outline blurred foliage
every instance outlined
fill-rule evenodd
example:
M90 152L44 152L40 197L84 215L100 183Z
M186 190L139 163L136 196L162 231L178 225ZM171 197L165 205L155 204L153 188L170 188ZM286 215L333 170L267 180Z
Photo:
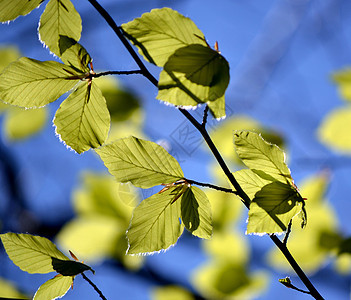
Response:
M139 196L133 185L117 183L111 176L86 173L82 175L82 186L76 189L73 193L73 203L77 216L65 225L59 233L57 237L58 242L64 249L71 250L75 253L79 253L80 259L91 262L96 262L100 261L106 257L112 257L120 261L127 267L134 269L140 267L143 259L138 256L125 256L128 246L125 233L128 228L133 209L139 201Z
M1 299L8 298L13 298L26 299L29 298L19 291L17 289L14 284L11 283L11 282L0 278L0 297Z
M158 287L152 290L152 299L155 300L194 300L194 298L191 293L190 293L184 289L178 286L166 286L162 287Z
M20 139L27 138L37 133L47 124L48 116L48 110L45 108L32 109L28 110L21 108L13 106L8 105L0 101L0 112L5 114L3 129L6 137L10 140L15 141ZM20 57L20 53L17 48L13 47L8 47L0 49L0 73L12 62L16 61Z

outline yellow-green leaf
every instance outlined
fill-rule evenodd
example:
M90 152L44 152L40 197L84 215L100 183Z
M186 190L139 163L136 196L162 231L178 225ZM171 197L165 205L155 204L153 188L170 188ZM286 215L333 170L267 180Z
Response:
M283 183L292 183L290 171L285 162L285 154L278 146L268 143L258 133L247 131L235 131L234 136L234 143L236 152L245 165L262 178L272 181L277 180Z
M23 234L7 233L0 235L4 247L9 257L20 269L29 273L45 273L54 272L52 264L52 258L55 258L63 260L70 260L60 251L59 251L53 243L44 237L35 236L28 234Z
M0 99L6 103L22 107L31 108L41 107L54 101L62 95L73 88L81 78L85 76L83 72L78 72L73 68L54 61L47 61L43 62L24 57L9 65L0 75Z
M247 234L251 234L278 233L286 231L288 225L291 219L300 212L303 204L303 200L298 192L291 186L278 181L276 181L266 185L259 191L256 194L250 205L248 222L247 227Z
M330 148L341 152L347 154L351 154L351 136L349 132L349 128L351 128L351 107L342 107L334 110L327 115L320 126L318 130L318 137L321 142Z
M79 41L81 35L82 27L82 22L79 13L75 9L73 5L70 0L50 0L47 5L40 19L39 32L39 36L41 41L49 48L51 52L60 57L63 52L60 51L60 44L59 46L60 37L63 36L70 38L76 41Z
M165 183L172 183L184 177L184 175L176 159L169 154L163 147L150 141L146 141L135 137L130 137L126 138L120 139L110 144L101 147L95 150L101 158L111 174L120 182L127 182L129 181L137 187L148 188Z
M204 35L190 19L169 8L165 7L160 9L153 9L150 13L146 13L130 22L122 25L123 30L126 32L127 36L139 49L140 54L142 54L146 60L158 66L162 67L173 53L179 48L196 43L206 46Z
M89 73L90 70L88 65L92 60L89 54L84 47L71 38L64 36L60 36L59 42L60 52L62 53L60 57L64 64L69 65L83 72Z
M61 105L57 111L55 117L54 122L57 132L66 144L78 153L81 153L92 148L96 148L102 145L105 141L108 134L110 123L110 118L105 99L97 85L93 82L84 82L77 87L77 88Z
M57 276L41 285L34 296L33 300L48 300L60 298L64 296L68 291L72 285L73 283L73 277L69 276Z
M4 22L13 20L22 15L26 15L41 4L44 0L10 0L12 1L6 0L0 0L0 22Z
M209 201L206 195L203 191L196 187L191 187L186 190L183 195L181 201L181 217L185 227L194 235L199 237L209 239L212 235L212 221L211 206Z
M36 133L42 129L46 123L48 119L48 112L46 108L34 109L26 110L21 108L15 107L9 107L4 121L4 125L5 133L8 138L12 140L16 140L25 138L30 136Z
M151 253L156 251L165 250L176 243L183 231L184 227L180 220L181 214L181 202L178 200L174 202L173 201L174 196L172 187L164 192L156 194L144 200L135 208L130 227L127 233L128 241L129 245L128 254L132 254Z

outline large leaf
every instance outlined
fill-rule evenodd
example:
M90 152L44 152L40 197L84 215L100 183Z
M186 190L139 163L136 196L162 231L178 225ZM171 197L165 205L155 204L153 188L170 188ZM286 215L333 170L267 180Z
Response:
M33 300L48 300L60 298L64 296L68 291L72 285L73 283L73 277L69 276L57 276L41 285L34 296Z
M291 219L300 212L303 204L303 200L298 192L291 186L278 181L267 184L258 192L256 194L250 205L247 229L247 234L256 233L254 234L275 233L285 232Z
M284 183L292 182L290 171L285 162L285 154L278 146L268 143L258 133L247 131L236 131L234 134L234 143L236 147L236 152L245 165L264 179L273 181L277 180Z
M22 15L26 15L41 4L45 0L10 0L12 1L6 0L0 0L0 22L4 22L13 20L17 18L18 16Z
M105 100L100 90L93 81L89 83L86 81L77 87L77 89L62 103L55 116L54 123L61 138L66 144L77 152L81 153L91 148L95 148L101 146L107 138L110 124L110 117Z
M190 19L169 8L164 8L160 9L153 9L150 13L146 13L130 22L122 25L123 30L127 33L127 37L139 48L139 52L143 55L146 60L161 67L165 64L169 57L179 48L196 43L206 46L204 35Z
M61 36L59 42L60 50L62 54L60 58L67 65L69 65L83 72L88 73L90 70L88 65L92 60L89 54L84 47L72 39L66 36Z
M52 102L75 86L81 78L84 78L85 74L77 71L73 68L54 61L47 61L43 62L23 57L17 61L9 65L0 76L0 99L6 103L22 107L31 108L40 107Z
M60 37L65 36L74 40L77 41L80 39L82 28L82 22L79 13L75 9L73 5L70 0L50 0L45 9L40 19L39 32L39 36L41 41L55 54L60 57L63 52L61 50L59 45Z
M47 273L55 271L52 265L52 258L63 260L69 260L62 252L58 250L54 244L46 238L27 234L6 233L0 235L2 242L7 253L10 258L20 269L29 273Z
M182 197L181 202L181 215L182 221L187 229L194 235L199 237L209 239L212 235L212 223L211 206L209 201L206 195L203 191L196 187L191 187L186 190Z
M127 138L120 139L110 144L101 147L95 150L101 158L111 174L120 182L127 182L129 181L138 187L144 188L148 188L165 183L172 183L184 177L184 175L176 159L169 154L163 147L150 141L146 141L135 137L129 137Z
M161 193L156 194L144 200L138 205L134 211L130 227L127 233L128 241L129 245L128 254L151 253L157 251L164 250L175 244L183 231L184 227L180 220L181 214L181 202L177 201L173 202L174 194L171 188Z
M351 138L350 134L349 129L351 125L351 107L344 107L336 109L329 113L323 121L318 130L318 136L320 141L324 144L332 149L342 152L349 155L351 154Z

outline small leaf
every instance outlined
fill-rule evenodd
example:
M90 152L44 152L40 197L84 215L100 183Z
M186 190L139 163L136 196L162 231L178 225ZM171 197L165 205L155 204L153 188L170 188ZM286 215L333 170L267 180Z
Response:
M13 20L20 16L21 15L26 15L32 11L34 9L40 6L40 4L45 1L43 0L10 0L12 1L4 0L0 0L0 22L4 22Z
M81 153L90 149L100 147L105 141L108 134L110 123L110 118L105 99L97 85L93 82L90 83L86 81L79 85L75 91L63 102L57 111L54 119L54 123L57 128L57 132L66 144L78 153Z
M85 74L70 67L54 61L47 61L43 62L23 57L17 61L9 65L0 76L0 99L6 103L28 108L34 108L43 106L54 101L62 95L74 87Z
M63 52L60 51L59 42L61 36L66 36L76 41L80 39L82 28L82 22L79 13L75 9L73 5L70 0L50 0L47 5L40 19L39 32L39 38L50 50L52 52L59 57L60 57Z
M61 54L61 60L67 65L69 65L83 72L88 73L90 70L88 66L92 59L89 54L83 46L78 43L74 40L66 36L60 36L59 43L60 50Z
M16 140L26 138L35 134L41 130L45 125L48 119L48 112L46 108L35 109L27 110L21 108L15 107L9 107L8 111L6 115L5 120L4 127L7 138L12 140Z
M277 180L284 183L292 182L290 171L285 162L285 154L278 146L268 143L258 133L247 131L236 131L234 134L234 143L236 147L236 152L245 165L258 175L264 179L272 181Z
M140 54L142 54L146 60L158 66L162 67L173 53L179 48L192 44L200 44L205 46L207 45L203 34L190 19L167 7L160 9L153 9L150 13L146 13L130 22L122 25L123 30L126 32L127 36L139 49Z
M85 271L89 270L93 272L94 274L94 271L89 266L79 262L70 260L63 260L52 257L52 265L55 271L60 274L64 276L74 276L84 272Z
M187 230L188 230L194 235L199 237L209 239L212 235L212 225L211 206L209 201L206 195L203 191L196 187L192 187L187 189L182 197L181 202L181 210L182 220Z
M144 200L135 208L130 227L127 232L128 241L129 245L128 254L132 254L151 253L156 251L165 250L176 243L183 231L184 225L180 223L181 211L181 201L175 201L172 205L173 193L172 195L173 189L171 188L162 193L158 193Z
M219 120L224 118L226 117L225 104L225 99L224 94L223 96L219 98L214 101L211 101L207 102L207 104L211 113L215 119Z
M165 183L171 183L183 178L184 175L176 159L169 154L163 147L155 143L132 137L120 139L110 144L99 147L96 151L112 175L120 182L127 182L129 181L137 187L148 188Z
M45 273L54 272L52 264L52 258L55 258L63 260L70 260L60 251L59 251L53 243L44 237L35 236L28 234L23 234L7 233L0 235L4 247L9 257L20 269L29 273Z
M297 191L290 185L276 181L266 185L258 192L256 194L250 205L247 229L247 234L256 233L256 234L271 233L278 233L286 231L288 225L291 219L301 211L303 200Z
M64 296L68 291L72 285L73 283L73 277L69 276L57 276L41 285L35 294L33 300L48 300L60 298Z
M341 152L350 155L351 153L351 137L349 133L349 129L351 125L351 107L342 107L334 110L327 115L320 126L318 130L318 137L321 142L330 148Z

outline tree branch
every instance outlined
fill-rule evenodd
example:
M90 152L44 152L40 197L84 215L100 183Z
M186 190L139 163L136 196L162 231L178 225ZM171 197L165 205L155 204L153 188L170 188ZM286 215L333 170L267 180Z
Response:
M211 188L216 190L228 193L231 193L237 195L237 192L231 189L230 189L223 187L218 186L211 184L199 182L193 180L187 179L185 179L186 181L187 182L192 185L192 184L200 186L205 187Z
M235 189L237 194L242 200L245 206L249 208L251 200L238 183L229 169L209 135L205 127L194 118L188 111L181 107L177 107L180 112L186 117L201 134L225 174ZM154 86L158 87L158 81L148 70L123 34L122 30L115 22L105 9L95 0L88 0L106 21L116 34L141 70L141 74L147 78ZM310 281L293 257L283 242L275 235L270 235L271 239L280 250L286 258L291 266L314 298L319 300L323 298Z
M90 77L95 78L102 77L100 76L115 75L127 75L138 74L142 74L142 71L140 70L132 70L128 71L109 71L98 73L90 74Z
M107 300L106 298L97 286L83 273L81 273L82 277L90 284L99 295L101 299L106 300Z

